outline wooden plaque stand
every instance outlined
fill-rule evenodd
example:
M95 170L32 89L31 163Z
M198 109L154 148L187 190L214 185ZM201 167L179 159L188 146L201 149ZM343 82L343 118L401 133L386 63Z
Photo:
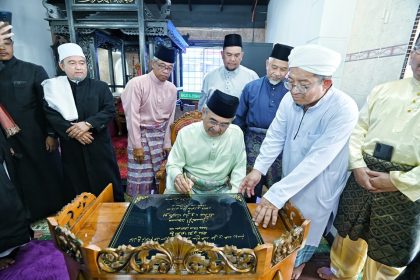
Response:
M115 248L107 248L130 203L113 203L112 185L108 185L106 189L97 198L93 194L85 193L78 196L55 216L47 218L50 231L57 247L63 252L69 273L71 279L214 279L222 277L229 279L256 279L254 280L290 279L297 251L305 242L309 228L309 221L304 219L298 210L288 203L284 208L279 211L280 217L276 225L266 229L258 228L265 243L251 250L247 249L237 249L231 246L219 248L210 243L206 244L199 242L195 244L188 240L179 236L170 238L162 244L155 242L145 242L140 247L122 246ZM252 214L256 208L256 204L248 204L249 209Z

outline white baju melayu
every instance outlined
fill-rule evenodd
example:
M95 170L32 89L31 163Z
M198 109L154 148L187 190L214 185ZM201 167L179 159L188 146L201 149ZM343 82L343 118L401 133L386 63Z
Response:
M257 74L252 70L241 65L238 68L232 71L228 71L224 66L222 66L213 70L206 75L204 79L201 94L202 94L198 104L198 109L201 110L214 91L217 89L227 94L240 98L242 91L246 84L250 82L259 78Z
M311 224L306 245L313 246L318 246L322 235L332 213L336 211L340 195L348 177L348 139L357 121L358 115L358 109L354 100L340 90L331 87L323 97L313 106L304 111L303 107L295 104L289 91L281 102L275 118L269 128L255 163L254 168L265 174L278 155L283 151L283 164L282 179L273 185L263 197L279 208L283 207L288 199L302 212L304 217L311 220Z

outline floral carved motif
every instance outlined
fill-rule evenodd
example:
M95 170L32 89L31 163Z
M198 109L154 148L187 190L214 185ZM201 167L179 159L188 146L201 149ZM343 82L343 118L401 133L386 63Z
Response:
M124 246L120 246L116 249L112 248L108 248L100 251L97 261L100 269L106 272L113 273L121 271L138 273L143 274L205 274L228 273L251 273L255 271L257 260L255 253L252 249L238 249L234 246L227 246L220 248L211 243L205 242L199 242L195 245L189 240L178 235L167 239L163 244L153 241L144 242L140 247Z

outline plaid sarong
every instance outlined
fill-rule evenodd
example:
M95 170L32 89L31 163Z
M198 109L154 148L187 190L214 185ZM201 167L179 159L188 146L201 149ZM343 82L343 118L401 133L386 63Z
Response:
M310 258L311 259L315 252L317 248L316 246L305 245L304 247L300 249L297 253L297 256L294 265L295 268L301 265L301 264L309 262Z
M265 137L265 130L261 129L257 131L249 127L245 134L245 142L247 158L247 169L249 173L252 169L256 159L260 151L260 148ZM268 188L272 186L276 182L280 181L282 173L282 164L281 155L279 155L268 170L266 176L261 180Z
M130 196L135 196L139 194L149 194L157 193L159 183L155 176L161 165L164 159L163 150L163 145L167 122L162 123L157 125L141 126L141 141L144 152L144 161L140 164L135 161L134 160L132 147L127 149L128 155L127 191Z
M368 243L368 256L379 263L394 267L400 267L408 265L416 255L420 247L420 201L413 202L401 192L370 193L356 183L353 173L349 178L346 186L340 198L338 213L334 223L341 237L345 237L348 235L350 239L355 240L362 238ZM414 167L386 161L375 158L367 154L364 154L364 160L370 169L379 172L401 171L406 172Z

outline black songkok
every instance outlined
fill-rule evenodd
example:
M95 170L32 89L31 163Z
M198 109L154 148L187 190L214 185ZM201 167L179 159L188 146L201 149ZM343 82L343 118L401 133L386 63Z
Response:
M216 89L211 96L207 103L207 107L214 113L219 116L225 118L232 118L235 116L237 108L239 104L239 100L237 97L229 95L220 91Z
M171 48L168 48L162 45L161 45L157 51L155 55L155 57L165 62L170 63L174 63L175 61L175 49Z
M237 34L228 34L227 36L226 34L224 41L223 48L231 46L237 46L242 47L242 40L241 35Z
M270 57L284 61L288 61L288 55L289 57L291 50L294 48L287 45L277 44L279 43L275 44L272 50Z

